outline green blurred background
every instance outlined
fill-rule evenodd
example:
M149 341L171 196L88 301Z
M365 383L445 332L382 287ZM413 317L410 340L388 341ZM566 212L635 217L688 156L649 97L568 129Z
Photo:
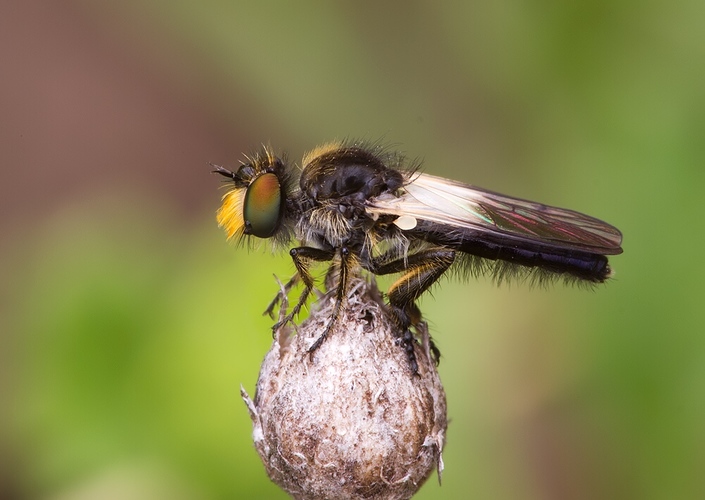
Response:
M251 426L239 393L240 383L253 394L259 365L271 341L269 319L259 315L277 289L271 273L287 278L293 270L288 256L242 250L228 244L213 219L222 191L207 162L233 166L263 141L299 160L303 151L333 138L380 139L424 161L426 171L514 195L587 212L623 230L625 254L612 259L617 278L592 292L558 285L546 290L515 285L496 288L487 278L464 284L448 279L421 303L444 357L440 367L451 415L442 486L432 477L417 498L593 499L597 498L684 499L705 497L705 346L702 263L705 169L705 3L698 1L636 1L362 2L125 2L6 0L0 10L1 111L0 232L0 498L26 499L183 499L286 498L267 478L251 442Z

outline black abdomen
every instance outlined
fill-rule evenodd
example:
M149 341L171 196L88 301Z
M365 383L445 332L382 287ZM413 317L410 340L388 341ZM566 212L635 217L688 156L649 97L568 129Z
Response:
M548 243L543 244L535 242L520 241L495 235L490 236L486 234L461 230L423 221L411 232L414 237L460 251L467 254L483 258L542 270L554 275L577 278L596 283L603 283L611 273L606 255L575 250Z

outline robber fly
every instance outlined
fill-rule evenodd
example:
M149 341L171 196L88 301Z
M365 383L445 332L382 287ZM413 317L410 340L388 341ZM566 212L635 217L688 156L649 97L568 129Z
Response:
M539 283L558 276L572 282L602 283L612 275L607 256L621 253L621 232L613 226L584 214L506 196L469 185L419 172L418 165L410 164L401 156L376 145L335 142L317 148L304 156L300 172L266 147L251 157L234 172L216 165L213 171L228 178L231 188L224 196L216 218L231 240L248 236L270 239L281 247L295 240L300 244L289 251L297 272L266 310L271 314L279 299L299 282L303 282L303 290L295 306L274 329L292 320L305 304L315 285L309 266L315 262L332 262L326 277L326 288L335 292L335 304L330 322L308 351L313 352L322 344L340 314L351 274L363 269L375 275L401 274L386 293L390 310L399 332L399 341L407 353L412 371L417 371L412 328L418 332L422 322L416 300L449 269L457 268L471 275L489 274L498 282L512 277ZM434 358L438 359L438 350L432 347Z

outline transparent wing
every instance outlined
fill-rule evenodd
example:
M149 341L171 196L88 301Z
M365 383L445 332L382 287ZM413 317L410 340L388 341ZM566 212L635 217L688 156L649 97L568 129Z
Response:
M506 196L469 185L427 174L415 174L400 196L380 197L370 201L367 211L374 215L390 214L409 217L448 226L455 230L459 229L470 234L476 233L478 237L489 234L506 239L544 244L555 247L605 255L621 254L622 235L618 229L602 221L575 211L558 208Z

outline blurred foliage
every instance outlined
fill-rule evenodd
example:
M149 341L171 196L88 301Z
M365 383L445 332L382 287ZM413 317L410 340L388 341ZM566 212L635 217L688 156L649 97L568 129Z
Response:
M440 370L447 389L451 419L442 488L432 478L417 498L699 498L705 489L700 469L705 462L705 313L701 305L705 272L697 254L705 240L701 230L705 124L704 3L612 2L379 3L155 2L75 2L72 7L98 31L154 67L156 72L232 128L233 137L253 137L291 151L293 159L318 142L338 137L384 138L424 161L426 170L514 195L569 207L609 220L625 233L624 255L612 259L617 278L592 292L558 286L533 291L521 286L494 288L486 279L466 284L447 279L421 304L444 356ZM252 445L249 418L239 396L239 383L252 393L260 361L270 344L269 319L259 315L277 289L271 273L286 279L292 270L286 257L227 246L209 210L184 222L168 197L139 195L124 186L79 196L2 245L0 268L9 285L3 301L3 345L0 477L21 498L286 498L267 479ZM219 194L215 180L212 192L203 192L214 211ZM174 176L181 172L204 166L174 165Z
M175 221L158 215L154 200L134 204L128 211L122 203L130 194L107 201L91 200L55 217L32 245L31 271L22 273L18 304L22 337L17 353L18 382L10 416L18 431L13 440L31 466L28 482L39 494L93 478L125 473L127 484L156 468L156 481L164 480L175 493L182 484L203 498L230 497L248 490L236 478L264 477L251 444L249 419L239 398L239 384L254 386L259 363L269 343L267 319L241 314L244 301L266 304L275 283L252 271L272 267L270 257L254 255L244 263L226 246L208 219L189 235ZM268 280L272 286L254 290L249 284Z

